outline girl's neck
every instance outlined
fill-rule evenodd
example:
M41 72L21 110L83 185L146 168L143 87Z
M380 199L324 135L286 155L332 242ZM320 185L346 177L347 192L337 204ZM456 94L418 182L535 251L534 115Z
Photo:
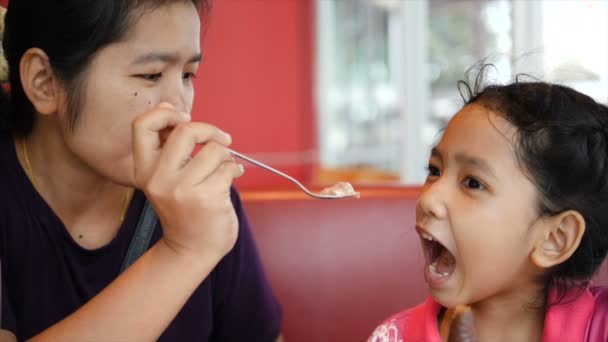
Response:
M82 237L85 232L78 227L89 226L106 230L113 231L92 245L102 244L110 240L120 225L131 192L129 188L115 183L96 172L70 150L61 137L60 128L51 121L38 120L38 124L32 133L25 138L16 139L16 147L20 163L36 189L74 237ZM86 235L91 236L90 231Z
M478 303L472 305L472 309L474 314L476 329L479 341L540 341L543 333L544 320L545 316L545 298L542 287L540 288L535 286L527 291L521 291L504 296L490 298Z

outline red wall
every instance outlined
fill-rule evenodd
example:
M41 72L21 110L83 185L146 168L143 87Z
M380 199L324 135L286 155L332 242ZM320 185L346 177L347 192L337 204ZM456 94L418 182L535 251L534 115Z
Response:
M244 153L279 152L298 157L299 153L316 149L315 126L312 103L313 71L313 0L224 0L214 2L206 31L203 35L202 42L204 58L196 80L197 93L193 113L195 120L208 122L218 126L231 134L233 138L233 148ZM237 183L240 188L271 186L284 184L280 178L257 168L246 165L248 171ZM276 167L305 182L310 181L313 167L310 161L296 159Z

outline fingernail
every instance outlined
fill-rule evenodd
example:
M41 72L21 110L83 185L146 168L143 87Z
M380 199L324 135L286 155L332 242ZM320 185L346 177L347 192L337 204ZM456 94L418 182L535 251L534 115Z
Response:
M238 167L241 174L243 174L245 171L245 169L243 165L242 164L238 164Z
M171 109L175 109L175 107L170 103L166 102L162 102L157 106L161 108Z
M223 133L230 143L232 142L232 138L231 135L225 132L223 132Z
M190 121L192 117L191 116L189 113L184 112L180 112L181 117L186 121Z

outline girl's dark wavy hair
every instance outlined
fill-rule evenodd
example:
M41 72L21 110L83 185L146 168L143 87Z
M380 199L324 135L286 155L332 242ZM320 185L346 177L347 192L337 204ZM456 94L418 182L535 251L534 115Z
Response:
M147 11L178 1L192 2L197 8L204 19L210 11L210 0L11 0L5 18L5 30L2 42L5 56L9 65L10 97L0 89L0 128L10 129L14 135L21 136L28 135L34 127L36 116L35 109L25 94L20 77L19 66L21 58L28 49L35 47L42 49L48 56L51 67L67 90L68 116L69 125L73 128L76 124L81 106L84 100L85 73L92 60L100 49L124 38L139 17Z
M567 210L575 210L584 217L586 228L579 246L569 259L549 270L546 276L546 290L556 289L558 296L554 304L575 298L568 295L574 288L579 295L606 257L608 249L608 107L569 87L540 81L525 75L518 76L514 82L506 85L484 85L488 72L495 69L493 65L481 63L467 71L465 79L457 84L466 105L476 103L502 116L518 129L514 144L516 157L521 167L537 188L539 193L538 210L541 215L554 215Z

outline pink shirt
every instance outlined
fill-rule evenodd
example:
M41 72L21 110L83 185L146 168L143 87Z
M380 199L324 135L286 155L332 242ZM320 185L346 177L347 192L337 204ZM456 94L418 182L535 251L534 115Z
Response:
M548 342L589 342L608 341L608 288L590 285L581 296L565 304L550 306L546 314L542 342ZM441 342L438 326L438 315L442 307L430 297L425 302L413 308L401 312L389 318L376 328L367 342Z

